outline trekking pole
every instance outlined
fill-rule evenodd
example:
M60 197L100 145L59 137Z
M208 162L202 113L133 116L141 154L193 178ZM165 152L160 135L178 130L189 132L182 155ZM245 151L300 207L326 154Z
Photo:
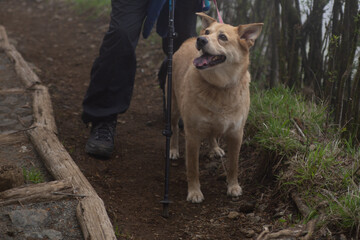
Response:
M168 219L169 215L169 206L170 202L169 197L169 182L170 160L170 139L172 134L171 125L171 105L172 83L172 68L173 46L173 41L175 37L174 22L174 6L175 0L169 0L169 10L168 41L169 39L168 46L167 73L168 77L167 82L167 88L166 111L166 123L165 130L163 130L163 134L166 138L166 148L165 177L164 194L164 198L161 202L163 205L163 211L162 216Z

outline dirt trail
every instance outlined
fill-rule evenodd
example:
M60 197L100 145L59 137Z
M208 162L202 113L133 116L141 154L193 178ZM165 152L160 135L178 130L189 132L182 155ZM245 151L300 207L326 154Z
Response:
M155 39L145 41L141 40L137 51L138 67L132 103L127 113L119 116L116 141L116 150L111 159L104 161L91 158L84 153L84 147L89 131L80 120L81 102L88 84L91 65L98 52L98 48L108 23L108 18L90 19L87 14L77 15L63 1L23 0L0 0L0 24L5 26L11 41L28 62L32 63L41 80L49 87L54 107L55 116L59 131L59 137L68 151L104 201L116 231L122 239L254 239L261 232L264 225L277 223L272 228L282 228L281 223L272 220L275 213L285 209L280 200L271 196L271 185L261 184L255 166L260 155L252 152L249 147L243 146L240 164L240 181L245 193L240 199L234 200L227 197L221 160L210 159L203 153L201 157L201 180L205 201L201 204L191 204L186 201L186 183L184 158L171 165L170 197L173 202L170 206L170 219L165 219L160 216L162 208L164 153L165 138L160 134L163 128L162 95L157 83L156 72L163 58L160 42Z

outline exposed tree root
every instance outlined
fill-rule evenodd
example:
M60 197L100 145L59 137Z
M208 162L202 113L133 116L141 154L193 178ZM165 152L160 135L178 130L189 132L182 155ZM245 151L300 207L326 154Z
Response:
M308 222L302 229L296 228L298 229L294 228L284 229L277 232L270 232L269 228L268 227L264 227L264 231L258 236L257 240L264 240L277 239L281 237L294 237L295 239L308 240L312 239L314 233L316 228L316 224L319 218L315 219L313 219ZM303 202L299 195L293 192L291 196L297 207L300 213L301 213L303 217L308 217L311 212L311 211Z
M298 229L284 229L277 232L271 233L270 232L270 231L266 226L265 229L258 237L257 240L265 240L276 239L282 237L293 237L297 239L302 236L306 235L307 233L307 231L306 230Z

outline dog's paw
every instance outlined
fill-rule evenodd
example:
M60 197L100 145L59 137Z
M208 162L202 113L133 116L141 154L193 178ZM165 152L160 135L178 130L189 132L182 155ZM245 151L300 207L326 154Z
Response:
M242 195L242 189L237 183L236 185L230 186L228 186L227 193L227 195L234 197L238 197L238 196Z
M204 197L201 191L190 191L188 192L187 201L194 203L201 203L204 199Z
M218 147L215 147L211 150L210 155L211 158L220 158L226 155L225 154L225 153L223 149L217 146Z
M170 149L170 159L178 159L179 157L179 153L178 149Z

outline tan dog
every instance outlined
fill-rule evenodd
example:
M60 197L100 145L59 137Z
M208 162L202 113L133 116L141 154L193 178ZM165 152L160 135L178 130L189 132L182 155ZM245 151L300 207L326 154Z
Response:
M184 124L186 147L186 159L188 190L187 200L194 203L199 203L203 201L204 197L200 189L199 174L199 152L201 141L206 138L210 139L212 151L219 156L224 156L225 152L219 147L216 138L224 137L228 150L229 165L227 174L227 194L231 196L238 196L242 194L242 190L238 183L238 159L243 136L243 129L248 115L250 103L250 96L249 89L250 75L248 71L249 61L249 50L260 33L263 23L235 26L217 23L216 20L203 13L198 13L202 18L203 29L200 37L187 40L174 55L172 103L172 124L173 134L170 145L170 156L173 160L179 157L178 142L179 129L177 124L181 114Z

